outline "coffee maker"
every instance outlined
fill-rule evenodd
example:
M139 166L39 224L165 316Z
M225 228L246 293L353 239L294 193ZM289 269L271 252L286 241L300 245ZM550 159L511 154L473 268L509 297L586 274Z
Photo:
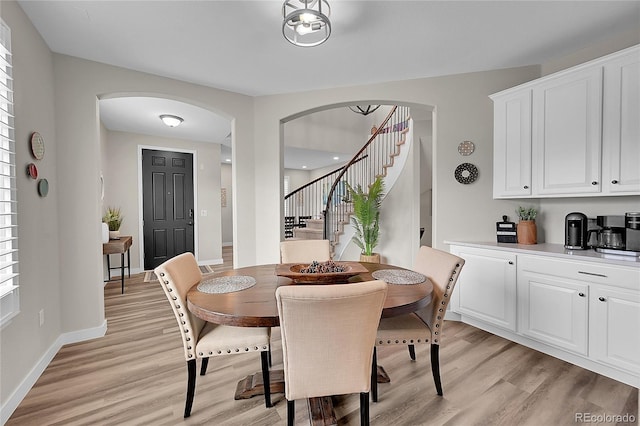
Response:
M577 212L571 212L565 218L565 243L564 247L571 250L581 250L588 249L588 233L587 228L588 224L588 220L585 214Z
M634 252L640 252L640 212L629 212L625 214L625 230L626 250Z
M626 251L626 240L625 217L616 215L608 215L604 216L596 216L597 228L588 232L590 237L592 232L596 234L596 238L592 246L593 246L597 252L620 255L633 254Z

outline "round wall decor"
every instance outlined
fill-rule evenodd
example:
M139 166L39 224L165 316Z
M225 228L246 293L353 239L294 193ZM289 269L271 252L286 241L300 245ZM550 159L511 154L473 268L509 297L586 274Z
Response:
M458 146L458 150L459 154L463 156L467 156L473 153L475 149L475 145L470 141L462 141Z
M27 166L27 175L33 179L37 179L38 175L38 171L36 165L33 163L29 163Z
M470 163L463 163L458 165L454 173L455 178L459 183L464 184L468 184L473 182L477 179L478 175L478 170L476 166Z
M34 158L38 160L42 159L44 155L45 151L45 145L43 137L37 132L33 132L31 136L30 145L31 143L31 151Z
M47 179L40 179L38 182L38 194L42 197L46 197L48 193L49 189L49 185Z

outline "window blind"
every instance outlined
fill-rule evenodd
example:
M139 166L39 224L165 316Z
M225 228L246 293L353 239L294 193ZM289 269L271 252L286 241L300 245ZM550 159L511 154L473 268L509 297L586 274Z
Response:
M11 41L10 28L0 19L0 326L4 324L19 312L18 281L17 209L16 170L13 95Z

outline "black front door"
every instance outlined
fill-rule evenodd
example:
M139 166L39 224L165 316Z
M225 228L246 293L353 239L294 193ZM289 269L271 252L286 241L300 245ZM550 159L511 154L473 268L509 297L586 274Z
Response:
M194 200L193 177L193 154L146 149L142 149L142 156L143 200L144 270L151 270L170 258L185 252L194 252Z

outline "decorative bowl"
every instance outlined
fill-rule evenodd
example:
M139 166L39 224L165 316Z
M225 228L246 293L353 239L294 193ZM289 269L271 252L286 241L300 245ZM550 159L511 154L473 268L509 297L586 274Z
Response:
M310 263L302 264L279 264L276 268L276 275L289 278L296 283L346 283L352 277L369 271L358 262L335 262L335 264L344 267L345 271L341 272L315 273L304 273L299 271L308 267Z

